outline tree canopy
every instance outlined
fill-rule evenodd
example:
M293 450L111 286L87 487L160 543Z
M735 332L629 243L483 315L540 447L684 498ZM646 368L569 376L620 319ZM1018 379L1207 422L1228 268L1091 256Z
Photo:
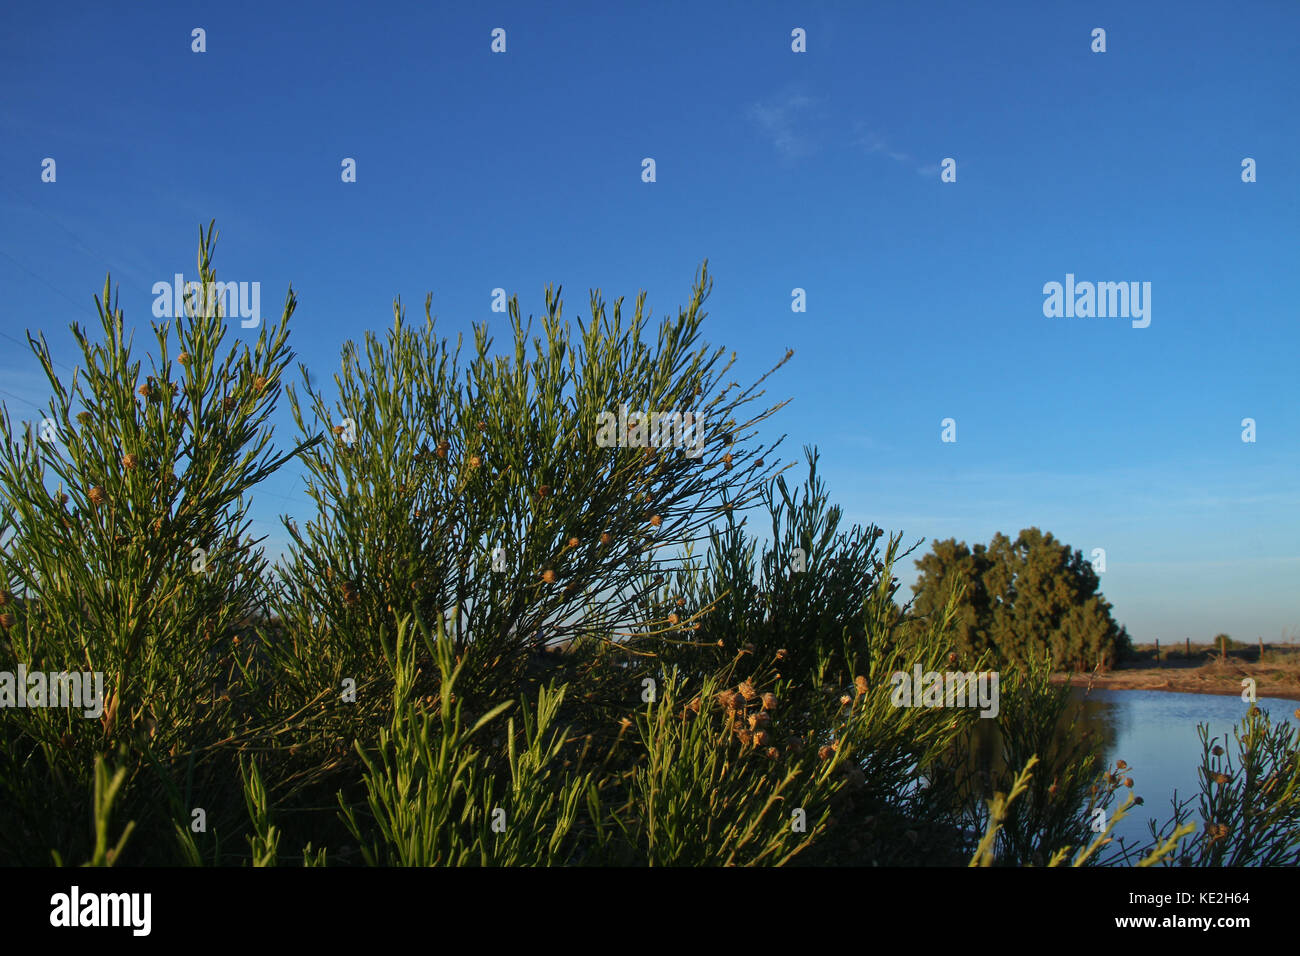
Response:
M1015 541L998 532L988 546L977 544L972 548L954 539L935 541L931 550L916 562L921 575L914 589L913 612L919 615L941 613L954 587L962 589L957 608L954 633L961 652L974 656L991 649L1004 664L1020 664L1049 652L1054 666L1083 670L1113 667L1132 647L1127 631L1113 620L1111 606L1099 592L1099 577L1090 562L1051 535L1033 527L1021 531Z

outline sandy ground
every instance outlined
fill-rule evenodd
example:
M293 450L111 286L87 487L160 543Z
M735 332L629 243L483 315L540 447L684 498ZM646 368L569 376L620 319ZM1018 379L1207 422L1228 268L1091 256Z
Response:
M1075 675L1068 680L1074 686L1092 686L1097 689L1118 690L1134 689L1191 693L1222 694L1240 696L1243 690L1242 679L1253 678L1256 683L1256 696L1300 700L1300 662L1289 660L1257 662L1242 656L1229 655L1226 661L1195 653L1191 661L1177 658L1156 663L1149 654L1135 662L1106 673ZM1052 679L1054 683L1066 682L1066 674L1055 674Z

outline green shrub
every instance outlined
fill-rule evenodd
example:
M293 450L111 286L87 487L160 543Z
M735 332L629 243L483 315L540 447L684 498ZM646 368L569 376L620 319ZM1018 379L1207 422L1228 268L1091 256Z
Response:
M51 444L16 434L6 410L0 421L0 669L103 670L108 706L94 722L63 708L6 709L0 722L0 861L254 865L339 865L452 865L1109 864L1297 863L1298 752L1294 732L1253 714L1239 731L1237 763L1224 763L1203 732L1202 836L1188 842L1187 803L1139 854L1091 831L1091 816L1128 783L1065 718L1068 689L1051 685L1044 655L1091 658L1114 633L1077 552L1067 562L1085 601L1012 615L986 608L1004 632L1017 634L1044 614L1059 625L1053 647L1021 648L1002 663L998 717L982 721L974 708L894 706L895 673L989 670L999 645L960 583L1036 594L1066 554L1005 541L1012 580L953 564L944 595L900 607L897 597L903 535L843 524L807 449L807 480L793 488L757 428L784 403L762 404L764 376L746 389L726 380L735 357L702 341L707 268L684 309L649 333L642 295L629 318L592 295L590 323L565 323L559 296L548 291L539 337L510 302L511 337L502 355L479 326L468 356L435 333L432 316L412 329L397 302L391 331L344 347L334 397L306 384L304 402L287 389L300 437L289 454L273 453L267 424L291 356L286 337L295 299L251 347L224 348L224 319L205 308L154 329L159 351L145 380L105 286L100 344L73 326L86 365L64 386L43 340L31 340L53 388ZM292 544L274 579L248 530L248 495L292 457L303 459L315 513L300 526L286 518ZM620 407L704 414L703 454L600 445L600 414ZM199 277L210 289L215 232L200 230ZM751 514L770 522L770 537L750 531Z
M1233 730L1235 755L1218 737L1210 737L1207 724L1197 725L1202 745L1202 761L1199 771L1200 791L1197 797L1172 801L1172 816L1161 828L1149 824L1154 841L1167 838L1172 831L1190 825L1197 830L1195 838L1184 843L1169 857L1170 864L1186 866L1300 866L1300 747L1295 726L1289 723L1274 724L1268 714L1253 706ZM1193 799L1197 800L1199 823L1191 821Z
M8 709L0 726L0 856L34 863L54 845L75 858L88 850L81 828L94 754L124 743L159 756L153 765L169 776L187 765L193 786L224 788L231 746L250 731L241 694L246 619L261 599L266 562L247 535L248 491L305 446L287 455L273 455L266 425L289 360L287 321L296 304L291 291L280 323L262 329L255 346L223 349L223 317L203 298L188 315L153 327L158 350L144 379L106 281L102 300L96 298L105 342L95 345L76 324L72 330L85 361L68 386L60 380L44 339L30 341L55 393L48 411L53 441L16 435L6 409L0 424L4 453L0 458L0 589L17 597L0 659L35 670L103 672L103 715L95 722L68 708ZM145 763L129 765L124 793L142 827L163 808L166 783L135 780ZM210 264L216 233L200 231L198 268L205 298L216 278ZM50 805L68 807L67 815L49 813Z

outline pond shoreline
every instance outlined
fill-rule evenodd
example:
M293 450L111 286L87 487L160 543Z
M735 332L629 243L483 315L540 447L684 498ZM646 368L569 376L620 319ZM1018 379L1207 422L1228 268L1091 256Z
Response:
M1300 701L1300 684L1293 680L1277 680L1243 669L1239 675L1223 673L1210 674L1202 673L1206 668L1145 668L1084 675L1053 674L1050 681L1055 684L1068 683L1075 687L1090 687L1101 690L1142 690L1205 694L1240 697L1243 689L1241 678L1252 677L1256 680L1256 698L1277 698Z

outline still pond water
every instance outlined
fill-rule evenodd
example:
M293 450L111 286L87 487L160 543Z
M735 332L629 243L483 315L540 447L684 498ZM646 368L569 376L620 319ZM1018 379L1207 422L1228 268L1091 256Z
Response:
M1130 767L1124 772L1135 779L1134 792L1145 800L1114 828L1111 836L1124 838L1125 844L1149 842L1148 820L1154 819L1160 827L1170 818L1175 790L1180 801L1195 797L1192 819L1201 824L1198 812L1202 747L1196 725L1207 724L1209 738L1216 738L1236 764L1236 742L1232 731L1249 706L1239 696L1178 693L1140 690L1094 691L1086 695L1081 687L1071 692L1083 712L1083 725L1096 731L1105 743L1102 755L1108 766L1122 758ZM1275 698L1260 698L1257 703L1275 724L1285 721L1294 724L1298 701ZM1121 790L1112 806L1119 806L1125 798Z

